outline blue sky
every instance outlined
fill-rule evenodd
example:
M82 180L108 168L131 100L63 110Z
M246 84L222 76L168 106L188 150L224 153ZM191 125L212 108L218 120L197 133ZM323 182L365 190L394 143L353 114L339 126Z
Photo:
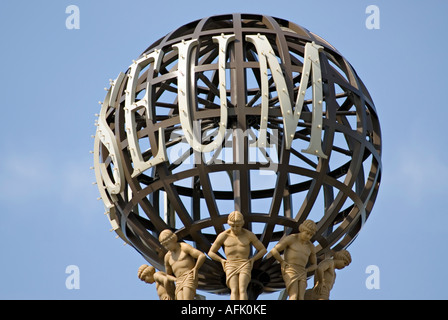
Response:
M145 262L137 252L109 231L110 226L95 186L92 157L95 113L100 112L98 102L104 99L106 86L152 43L175 28L194 20L216 14L238 12L264 14L283 18L301 25L326 39L340 51L354 67L372 95L380 118L383 138L383 174L379 195L369 220L349 249L354 262L339 273L331 299L447 299L445 274L446 256L448 178L446 121L448 114L446 103L448 65L446 61L446 40L448 5L447 1L362 0L338 1L232 0L213 3L200 0L166 2L146 1L18 1L3 2L0 6L1 72L0 181L0 299L157 299L154 287L143 283L137 277L137 268ZM66 268L74 264L80 269L80 289L71 291L66 288ZM375 4L380 10L380 30L366 29L366 7ZM66 29L66 7L74 4L80 9L80 29ZM380 288L368 290L365 284L368 265L377 265L380 271ZM277 299L278 294L264 295L259 299ZM223 299L219 296L207 294L207 299Z

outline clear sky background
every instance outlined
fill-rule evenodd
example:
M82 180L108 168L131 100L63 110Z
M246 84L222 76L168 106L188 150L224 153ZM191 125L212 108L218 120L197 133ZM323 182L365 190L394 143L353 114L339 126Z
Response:
M339 273L331 299L447 299L447 273L448 181L447 118L448 67L447 60L448 2L444 0L412 1L397 0L305 1L297 0L153 1L15 0L0 3L0 120L0 299L157 299L154 287L137 279L137 268L146 261L113 233L94 185L93 158L89 151L93 149L94 120L106 93L103 89L153 42L183 24L211 15L236 12L265 14L290 20L321 36L337 48L354 67L372 95L381 123L383 139L383 172L379 195L369 220L349 249L353 263ZM66 7L76 4L80 11L80 29L66 29ZM66 289L66 268L74 264L80 269L80 289ZM369 4L380 8L380 29L370 31L365 24ZM380 288L368 290L366 267L376 265L380 272ZM278 294L262 295L259 299L277 299ZM206 294L207 299L228 299L221 296Z

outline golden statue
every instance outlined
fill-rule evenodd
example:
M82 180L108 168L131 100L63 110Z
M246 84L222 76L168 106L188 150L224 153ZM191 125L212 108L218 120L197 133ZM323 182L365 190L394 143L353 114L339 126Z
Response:
M168 250L164 258L165 269L168 275L174 275L176 279L176 285L175 294L176 300L193 300L196 294L196 290L198 285L198 271L206 259L205 254L186 243L182 242L178 242L177 236L171 230L165 229L160 233L159 238L160 243Z
M138 278L147 283L151 284L155 282L156 286L157 293L161 301L162 300L175 300L175 290L174 281L176 281L176 278L161 271L156 272L154 267L143 264L138 270Z
M243 216L239 211L234 211L229 214L227 223L229 224L230 228L220 233L213 244L208 253L212 259L221 263L226 274L226 283L231 292L230 300L248 300L247 289L248 285L251 279L251 273L254 261L258 260L266 254L267 250L255 234L248 230L243 228L244 222ZM249 258L251 249L251 244L259 251L251 258ZM223 246L226 259L217 254L218 250Z
M315 223L311 220L305 220L299 227L299 233L290 235L280 240L271 251L271 254L281 263L281 270L286 287L287 292L289 296L289 300L304 300L307 283L307 273L315 270L317 266L317 261L315 247L310 240L314 235L317 229ZM284 258L279 254L284 250Z
M336 274L335 270L338 269L339 270L344 268L350 264L352 260L350 253L346 250L342 250L336 252L333 257L333 259L329 258L324 260L320 262L315 272L314 279L314 287L306 291L306 300L329 300L330 292L333 287L335 282Z

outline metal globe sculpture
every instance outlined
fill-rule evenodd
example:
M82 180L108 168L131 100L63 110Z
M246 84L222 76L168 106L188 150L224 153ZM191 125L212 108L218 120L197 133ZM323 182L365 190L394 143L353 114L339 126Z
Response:
M112 226L116 233L156 268L163 269L163 257L166 251L157 238L163 229L172 229L179 238L207 254L218 233L224 231L228 214L237 209L244 215L245 227L255 233L269 251L284 235L298 232L298 227L306 218L317 222L317 232L313 239L320 259L351 244L371 213L378 191L381 175L381 137L379 120L371 96L351 65L333 46L319 36L292 22L268 16L251 14L230 14L209 17L186 24L150 45L130 66L128 70L112 80L98 118L94 147L94 166L98 188ZM268 255L254 264L250 289L254 297L263 292L272 292L284 288L279 264ZM209 258L199 271L199 289L216 293L228 293L222 267Z

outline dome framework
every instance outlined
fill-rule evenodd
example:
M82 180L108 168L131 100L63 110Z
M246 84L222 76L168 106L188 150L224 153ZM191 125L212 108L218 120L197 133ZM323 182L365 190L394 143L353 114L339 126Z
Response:
M112 227L123 240L134 247L154 268L163 269L163 257L167 250L158 242L158 236L163 229L172 229L181 241L188 242L206 254L218 234L224 230L228 214L235 209L244 215L245 227L255 233L269 251L283 236L298 232L298 226L307 218L317 222L317 232L313 239L319 260L349 246L359 232L372 211L381 179L381 134L378 116L370 94L348 61L328 42L303 27L282 19L255 14L230 14L209 17L186 24L163 37L147 48L131 65L128 70L112 81L99 115L94 154L96 179ZM279 264L269 255L255 263L249 290L252 297L284 288ZM221 265L208 259L199 272L199 289L220 294L229 293ZM309 65L307 51L318 55Z

